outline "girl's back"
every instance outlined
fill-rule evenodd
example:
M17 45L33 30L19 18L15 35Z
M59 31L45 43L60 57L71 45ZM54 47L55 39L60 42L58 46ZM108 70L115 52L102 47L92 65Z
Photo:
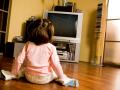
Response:
M51 63L50 58L54 52L52 51L56 50L55 46L54 46L50 43L48 43L40 45L35 45L34 43L30 42L28 42L25 48L27 48L25 54L26 52L26 57L25 64L26 68L25 66L25 70L31 74L43 75L48 74L51 72L50 67L50 61Z

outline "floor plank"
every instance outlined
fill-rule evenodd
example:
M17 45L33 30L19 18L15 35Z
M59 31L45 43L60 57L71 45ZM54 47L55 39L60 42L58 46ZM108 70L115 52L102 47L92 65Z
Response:
M120 68L107 66L101 67L94 66L87 63L80 62L79 64L77 63L73 63L61 62L64 71L69 77L73 77L79 80L80 82L80 86L77 88L72 87L68 87L62 86L55 82L52 82L48 84L44 85L39 85L30 83L26 80L23 78L19 80L14 80L6 81L0 80L0 90L120 90L120 84L119 86L120 80ZM10 70L12 64L13 58L2 57L1 55L0 60L0 69Z

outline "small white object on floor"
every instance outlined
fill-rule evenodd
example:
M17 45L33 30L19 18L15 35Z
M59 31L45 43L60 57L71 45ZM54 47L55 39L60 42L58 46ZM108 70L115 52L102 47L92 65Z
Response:
M16 76L11 73L11 72L3 70L1 70L2 74L5 76L5 80L11 80L16 78Z

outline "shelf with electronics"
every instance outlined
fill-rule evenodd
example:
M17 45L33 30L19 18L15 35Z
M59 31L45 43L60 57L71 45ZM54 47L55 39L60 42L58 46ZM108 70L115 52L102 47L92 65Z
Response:
M56 46L56 47L58 55L59 55L60 61L73 62L79 62L79 61L80 51L79 53L80 49L80 44L79 43L75 43L68 41L63 41L65 40L59 41L57 40L52 43Z
M51 20L54 25L55 29L55 33L53 38L54 40L53 44L56 46L58 54L60 58L60 61L73 62L79 62L80 56L80 43L81 39L82 25L83 13L70 12L54 11L49 11L47 12L46 13L46 17Z
M64 0L64 4L62 5L54 6L54 10L53 11L49 11L45 12L45 18L47 18L51 20L54 25L55 29L55 31L53 39L54 39L53 43L56 47L58 55L59 55L60 61L71 62L79 62L80 58L80 48L81 38L82 28L83 12L80 10L76 9L76 3L72 2L68 2Z

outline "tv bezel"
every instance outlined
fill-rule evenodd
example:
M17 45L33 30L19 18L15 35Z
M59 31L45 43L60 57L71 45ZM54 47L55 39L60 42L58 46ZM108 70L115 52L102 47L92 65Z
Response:
M80 37L81 39L80 35L81 37L82 25L83 13L67 12L57 11L48 11L46 12L45 13L44 18L48 18L48 14L50 13L55 14L53 13L58 14L62 14L73 15L77 15L78 17L76 28L77 29L76 32L76 37L69 37L57 36L53 36L53 39L56 41L66 41L76 43L80 43Z

